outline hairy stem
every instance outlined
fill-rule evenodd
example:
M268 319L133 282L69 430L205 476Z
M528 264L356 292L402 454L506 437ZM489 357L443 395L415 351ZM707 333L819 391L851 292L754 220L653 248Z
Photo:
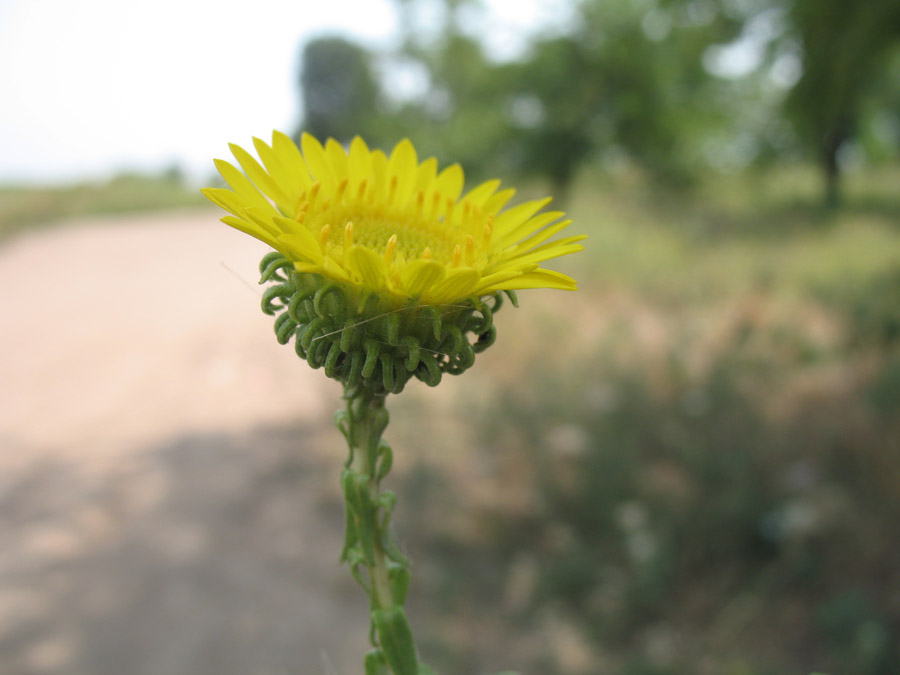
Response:
M380 433L374 412L383 406L383 400L374 399L361 406L362 415L353 426L354 447L349 469L358 475L365 476L368 480L365 486L369 503L377 504L380 490L379 481L375 473L377 458L371 448L377 448L380 442ZM371 587L371 601L374 609L387 609L394 605L391 593L386 560L381 541L381 533L376 523L370 545L374 554L372 564L366 564Z
M414 675L430 671L417 660L415 646L403 606L409 582L409 562L392 540L390 532L390 518L395 500L393 493L380 491L379 483L390 470L392 459L391 449L381 438L388 422L388 415L384 406L385 394L357 388L347 399L347 410L337 415L336 422L349 443L350 456L342 474L342 481L347 513L347 527L342 560L348 563L355 578L369 595L371 612L370 639L375 650L366 656L366 675Z

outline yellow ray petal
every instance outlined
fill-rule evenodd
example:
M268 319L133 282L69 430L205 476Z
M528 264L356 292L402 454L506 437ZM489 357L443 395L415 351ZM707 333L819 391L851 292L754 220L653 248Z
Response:
M401 278L405 292L412 297L417 297L442 280L446 272L444 265L434 261L416 260L405 265L401 273Z
M321 182L322 186L323 194L328 195L334 192L336 184L335 177L327 157L325 151L320 142L308 133L304 133L301 138L301 145L304 159L314 179Z
M362 180L366 180L370 179L372 171L371 154L368 147L362 138L356 136L351 143L348 161L349 194L356 194L357 189Z
M482 293L491 291L528 289L533 288L544 288L564 290L577 290L577 284L572 278L564 274L550 270L539 269L532 272L523 274L500 283L494 284L489 288L481 289Z
M325 149L326 155L330 164L336 179L338 182L342 179L348 176L348 165L347 156L342 146L334 138L329 138L326 143Z
M416 181L414 187L414 191L423 191L428 197L433 188L433 184L437 174L437 162L436 158L432 157L421 163L418 168Z
M322 264L297 261L294 261L294 267L297 272L315 274L324 274L325 270Z
M322 264L323 274L339 281L348 282L350 281L350 277L345 269L329 255L325 255Z
M291 175L296 184L295 191L305 191L309 189L313 182L302 156L295 143L283 133L278 131L273 131L272 148L281 161L282 165Z
M537 215L522 222L506 232L499 235L496 240L496 246L500 248L505 248L514 244L540 230L544 227L563 216L564 212L554 211L549 211ZM495 224L495 232L497 231L496 222Z
M285 234L281 236L291 237L291 241L298 247L297 250L301 250L305 252L304 258L316 261L320 261L324 255L320 244L317 238L305 227L295 222L285 218L276 217L275 222L282 227Z
M373 290L380 290L384 288L388 279L388 268L383 258L371 250L355 244L345 252L344 262L347 269L351 274L361 281L364 286Z
M509 267L521 267L543 261L552 258L559 257L583 250L583 246L574 242L582 240L586 237L582 235L558 242L554 242L538 248L528 253L518 256L506 263Z
M214 163L219 173L241 199L245 201L247 206L256 206L262 208L271 208L270 204L265 198L239 170L227 161L215 158Z
M229 147L239 163L244 172L263 193L281 207L285 208L290 206L290 199L257 161L244 149L234 144L229 144Z
M494 194L501 183L497 178L483 183L472 189L461 201L467 202L473 205L481 206Z
M261 241L278 250L281 250L275 238L256 224L234 216L225 216L220 221Z
M383 203L387 195L388 183L388 160L385 154L380 150L375 150L370 154L373 182L373 186L371 189L372 196L376 202Z
M480 274L472 268L456 268L447 271L444 279L434 285L425 295L426 301L438 304L446 304L460 301L472 295L480 279Z
M533 265L528 268L511 268L507 267L481 277L476 287L476 292L481 293L487 292L484 289L492 289L495 284L502 283L510 279L518 277L527 272L533 271L537 269L537 265Z
M271 147L257 137L253 137L254 146L270 177L277 185L287 198L287 202L282 208L282 212L289 217L295 217L297 206L297 196L302 192L301 183L297 176L298 172L289 170Z
M496 193L485 202L483 209L485 213L495 214L499 212L515 194L516 190L512 188L508 188Z
M243 217L246 206L240 199L236 193L230 190L223 188L203 188L201 191L204 196L215 204L239 217Z
M532 249L567 227L572 223L571 218L546 227L527 239L523 240L517 244L510 254L514 255Z
M286 253L291 260L295 262L308 262L321 265L323 261L323 255L318 243L308 232L308 237L303 235L302 231L298 231L293 233L282 235L278 237L279 249Z
M446 168L437 175L435 188L454 201L458 199L463 187L464 181L464 174L460 164L455 164Z
M277 238L283 231L281 227L274 223L273 215L269 212L261 210L257 208L251 207L244 210L244 218L249 221L253 222L257 225Z
M417 175L417 169L418 165L416 152L411 142L407 139L403 139L394 148L389 159L387 177L390 182L397 177L397 185L394 204L400 206L405 205L412 195Z
M502 212L495 217L494 226L494 230L498 236L502 237L512 230L516 228L531 217L550 202L550 197L544 199L525 202Z

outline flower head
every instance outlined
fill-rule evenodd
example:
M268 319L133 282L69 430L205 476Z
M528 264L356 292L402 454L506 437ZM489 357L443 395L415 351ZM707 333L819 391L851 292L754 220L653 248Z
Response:
M324 146L307 133L301 139L302 152L285 134L275 131L271 146L257 138L252 139L262 164L239 146L230 146L243 172L223 159L214 162L231 189L206 188L203 192L209 199L232 214L222 221L267 243L289 260L297 272L315 274L333 280L358 297L375 293L386 307L401 307L413 301L423 305L447 305L505 290L536 288L576 289L575 281L566 275L539 267L542 261L581 250L580 235L549 241L571 223L558 211L540 212L550 199L529 201L504 210L515 190L501 189L499 179L482 183L461 197L464 181L463 170L456 164L439 171L434 157L420 163L410 140L400 141L388 156L379 150L371 150L360 137L355 138L347 151L332 138Z
M540 268L541 261L581 250L581 236L550 240L570 223L560 211L540 212L550 199L531 201L503 210L514 190L499 190L499 180L482 183L463 196L463 170L456 164L439 172L435 158L420 163L410 141L401 141L388 156L355 138L348 151L332 139L323 146L311 135L302 136L302 151L285 135L275 131L271 147L255 137L254 144L262 164L237 145L230 146L242 170L220 159L215 165L232 189L206 188L203 194L232 214L222 221L276 248L261 261L262 283L271 282L262 299L263 312L275 316L275 333L282 345L294 339L297 354L342 383L349 398L364 389L371 394L398 393L413 376L433 386L440 382L443 373L460 374L474 364L476 354L491 346L496 336L492 315L501 307L503 290L515 301L514 290L540 287L575 290L575 282L564 274Z

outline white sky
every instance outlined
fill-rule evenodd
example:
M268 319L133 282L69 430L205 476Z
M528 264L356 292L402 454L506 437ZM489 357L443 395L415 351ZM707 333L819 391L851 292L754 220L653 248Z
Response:
M247 143L252 135L267 137L274 127L291 133L299 119L297 72L299 53L304 38L323 32L342 32L375 47L392 46L398 26L391 0L151 0L0 0L0 182L47 182L104 176L121 169L156 170L176 162L196 178L212 174L212 158L228 156L227 141ZM488 0L495 52L514 51L517 32L547 25L563 6L562 0Z

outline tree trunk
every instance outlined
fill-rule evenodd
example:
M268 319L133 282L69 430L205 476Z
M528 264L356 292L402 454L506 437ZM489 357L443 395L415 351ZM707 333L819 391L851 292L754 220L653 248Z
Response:
M840 184L840 167L837 158L837 148L827 148L824 157L825 187L825 193L824 204L827 209L832 209L837 207L841 201Z
M822 146L822 157L825 176L825 206L829 209L836 208L841 203L841 187L840 183L841 173L839 158L839 150L850 136L850 125L845 119L833 124L824 136Z

